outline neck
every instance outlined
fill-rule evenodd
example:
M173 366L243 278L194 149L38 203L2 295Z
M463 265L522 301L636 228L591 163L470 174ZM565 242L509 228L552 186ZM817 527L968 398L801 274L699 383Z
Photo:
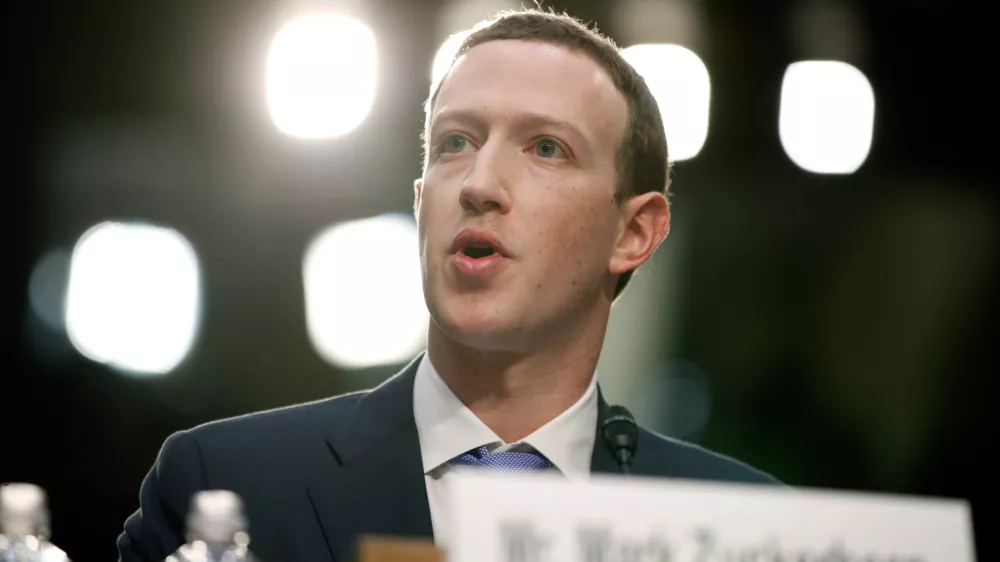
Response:
M600 354L607 324L607 314L577 325L577 329L559 342L548 341L546 345L526 351L483 350L464 345L445 334L432 320L428 334L428 355L442 379L463 403L504 442L511 443L523 439L565 411L582 397L591 383Z

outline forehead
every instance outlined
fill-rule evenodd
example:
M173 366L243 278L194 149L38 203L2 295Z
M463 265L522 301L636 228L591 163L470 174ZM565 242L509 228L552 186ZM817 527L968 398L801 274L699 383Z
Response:
M442 83L433 109L432 122L437 115L449 110L478 112L485 119L513 119L526 112L569 123L581 130L591 143L615 141L615 148L625 128L627 117L627 104L605 68L587 54L550 42L518 40L494 40L475 46L457 60Z

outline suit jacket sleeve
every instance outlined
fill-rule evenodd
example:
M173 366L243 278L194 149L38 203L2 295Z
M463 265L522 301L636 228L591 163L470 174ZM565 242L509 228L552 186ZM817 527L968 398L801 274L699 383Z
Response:
M183 544L186 517L189 509L191 496L197 491L208 488L200 452L195 437L185 430L174 434L166 439L153 466L143 480L140 491L140 508L125 521L124 530L118 538L119 562L161 562Z

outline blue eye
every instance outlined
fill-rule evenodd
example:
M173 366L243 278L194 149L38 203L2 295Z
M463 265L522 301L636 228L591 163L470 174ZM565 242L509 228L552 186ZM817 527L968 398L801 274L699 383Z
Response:
M441 145L441 152L451 153L454 152L462 152L465 148L467 144L467 139L460 135L449 135Z
M550 139L543 139L536 143L535 148L536 154L544 158L553 158L558 156L561 150L559 146L555 142Z

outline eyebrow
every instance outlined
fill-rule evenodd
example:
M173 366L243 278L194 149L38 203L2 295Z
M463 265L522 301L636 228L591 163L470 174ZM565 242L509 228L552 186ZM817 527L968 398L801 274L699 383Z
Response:
M524 112L511 119L515 124L522 127L542 126L567 132L589 145L591 139L580 129L571 123L545 115L531 112ZM463 109L445 109L434 116L430 127L431 135L435 132L440 121L451 121L466 125L479 130L487 128L480 114L473 110Z

